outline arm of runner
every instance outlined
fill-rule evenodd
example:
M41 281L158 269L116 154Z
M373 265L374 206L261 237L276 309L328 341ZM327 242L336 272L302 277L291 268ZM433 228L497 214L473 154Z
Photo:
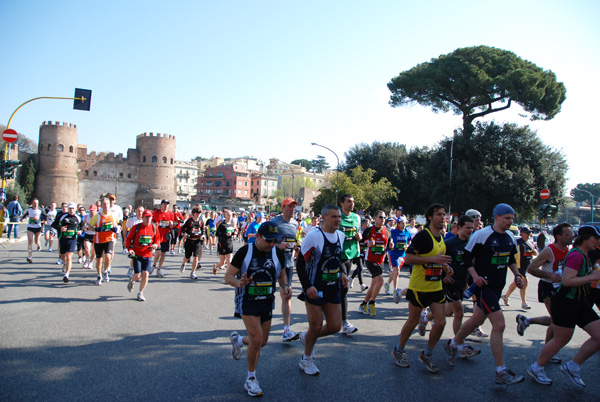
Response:
M297 259L296 264L296 269L298 277L300 280L302 287L308 298L313 299L317 299L318 297L317 290L312 284L309 279L308 274L306 270L306 259L309 258L312 251L312 248L307 251L306 255L300 253Z
M561 282L561 276L555 274L542 271L541 266L551 261L552 253L551 248L547 247L535 258L530 263L527 268L527 272L533 276L540 278L551 280L553 282Z

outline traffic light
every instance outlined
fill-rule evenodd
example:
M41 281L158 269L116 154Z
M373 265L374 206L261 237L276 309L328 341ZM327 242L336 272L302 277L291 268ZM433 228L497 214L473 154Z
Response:
M546 210L548 206L548 204L542 203L539 208L539 221L543 223L546 216Z
M78 98L74 100L73 109L78 110L82 110L89 111L91 104L91 99L92 91L90 90L75 88L75 94L74 98Z
M541 223L545 223L545 220L550 218L553 212L557 209L557 205L546 204L542 204L540 205L539 214L539 218Z
M16 178L17 169L23 164L18 160L2 160L0 163L0 175L3 180L13 179Z

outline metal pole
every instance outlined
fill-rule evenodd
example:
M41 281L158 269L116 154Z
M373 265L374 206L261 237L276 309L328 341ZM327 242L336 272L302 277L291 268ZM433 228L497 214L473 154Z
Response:
M313 142L311 145L316 146L318 146L328 150L334 154L337 160L336 178L336 182L335 197L336 198L335 203L337 206L338 202L339 181L339 158L335 152L329 148L319 144Z
M591 223L594 223L594 196L592 193L585 190L580 189L577 187L575 187L575 190L581 191L586 193L590 195L591 197Z

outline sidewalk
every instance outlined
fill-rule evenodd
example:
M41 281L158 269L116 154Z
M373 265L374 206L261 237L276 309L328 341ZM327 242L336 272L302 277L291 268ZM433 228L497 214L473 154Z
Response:
M0 237L0 244L7 244L15 243L26 242L27 240L27 236L25 235L23 235L17 238L16 241L12 236L9 243L9 239L7 238L5 233L2 233L2 237Z

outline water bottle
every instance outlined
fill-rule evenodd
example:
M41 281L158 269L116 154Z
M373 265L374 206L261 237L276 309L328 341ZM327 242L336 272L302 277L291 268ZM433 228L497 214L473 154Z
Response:
M476 283L473 283L470 287L465 290L463 294L464 299L470 299L479 287ZM483 278L487 280L487 277L485 277Z
M556 289L558 289L560 286L562 282L552 282L552 286ZM555 272L556 275L562 276L562 270L561 271L560 269Z
M322 299L323 297L323 293L322 291L318 291L317 294L318 294L318 298Z

